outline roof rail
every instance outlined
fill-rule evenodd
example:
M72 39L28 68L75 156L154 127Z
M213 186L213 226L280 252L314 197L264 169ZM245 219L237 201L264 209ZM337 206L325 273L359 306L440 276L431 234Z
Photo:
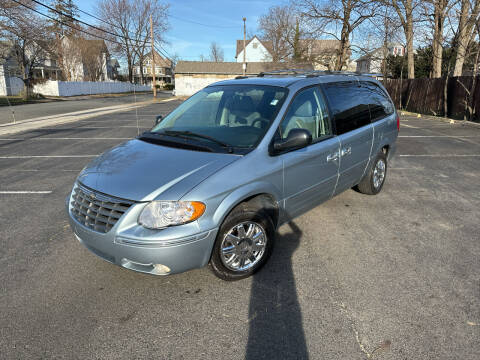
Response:
M270 75L274 76L275 75L291 75L296 76L315 77L325 75L337 75L360 76L367 76L376 77L383 76L383 74L377 73L366 73L346 71L341 71L319 70L294 69L281 69L283 70L278 70L262 72L257 75L257 77L262 77Z
M303 75L307 72L308 72L313 70L297 69L279 69L281 70L277 70L261 72L256 76L259 77L263 77L266 75L291 75L289 74L298 75Z

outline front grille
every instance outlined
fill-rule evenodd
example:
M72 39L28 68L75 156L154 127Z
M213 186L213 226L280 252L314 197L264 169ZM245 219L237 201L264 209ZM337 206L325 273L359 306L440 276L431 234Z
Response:
M82 185L77 184L73 190L71 201L71 213L76 220L83 225L95 231L102 233L107 233L134 202L129 200L114 197L94 191Z

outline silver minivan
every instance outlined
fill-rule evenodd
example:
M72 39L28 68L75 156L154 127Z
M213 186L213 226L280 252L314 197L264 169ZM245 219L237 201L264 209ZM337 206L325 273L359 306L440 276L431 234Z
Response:
M374 195L380 192L385 181L388 162L394 153L399 127L399 119L391 100L381 83L371 77L352 74L313 72L306 73L268 73L253 77L242 77L213 84L196 93L162 119L149 131L106 152L87 165L79 175L66 202L71 226L76 237L89 250L103 259L128 269L155 275L175 274L209 264L215 275L225 280L237 280L251 275L263 266L273 251L276 228L347 189L355 188L361 193Z

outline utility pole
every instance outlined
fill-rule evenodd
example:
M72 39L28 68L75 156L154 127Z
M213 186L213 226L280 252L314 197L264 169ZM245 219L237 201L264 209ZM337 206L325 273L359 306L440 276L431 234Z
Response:
M242 64L243 72L243 76L247 75L246 74L246 19L244 16L243 20L244 24L244 31L243 48L243 66Z
M150 26L151 44L152 72L152 79L153 93L153 97L156 98L157 97L156 88L156 76L155 71L156 67L155 62L154 40L153 24L152 15L150 15Z

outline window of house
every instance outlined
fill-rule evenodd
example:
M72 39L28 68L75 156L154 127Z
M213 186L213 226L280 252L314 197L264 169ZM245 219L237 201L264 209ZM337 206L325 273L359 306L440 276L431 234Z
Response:
M257 49L258 47L258 43L254 42L252 46L253 46L254 49Z

